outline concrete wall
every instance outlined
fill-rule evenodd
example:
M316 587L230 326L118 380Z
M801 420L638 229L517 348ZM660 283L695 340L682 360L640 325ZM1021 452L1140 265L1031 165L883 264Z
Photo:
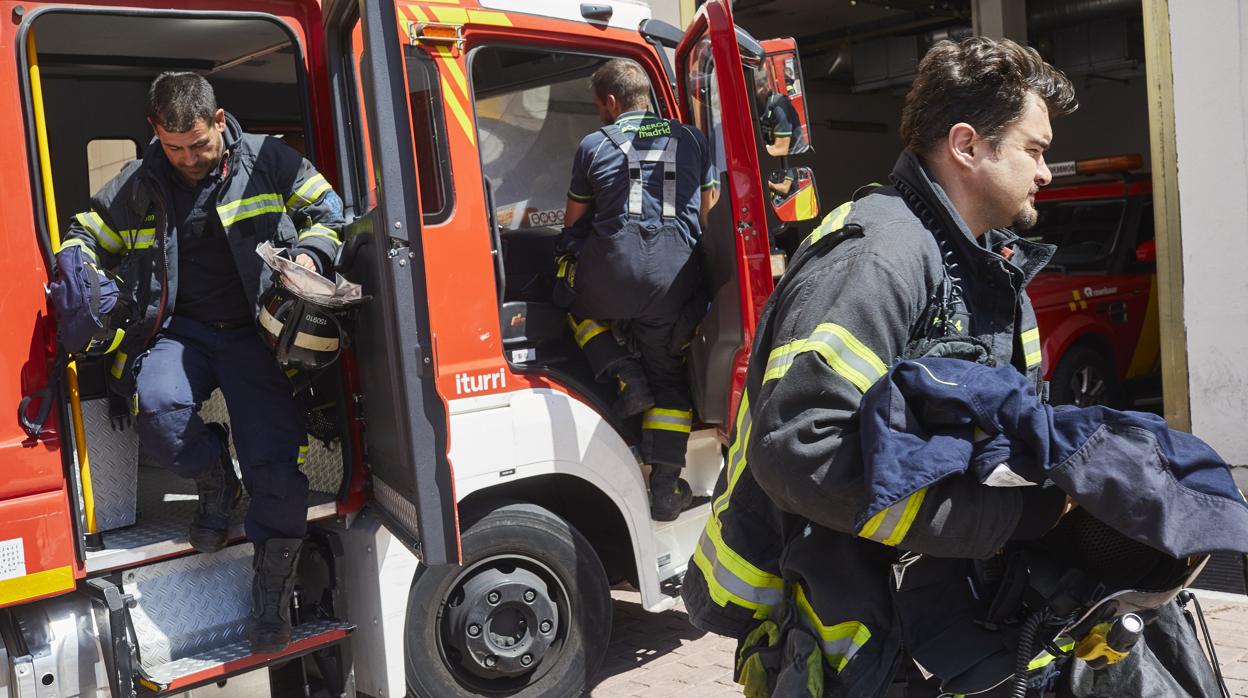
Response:
M1248 273L1244 272L1248 253L1248 7L1239 0L1205 0L1197 13L1172 0L1170 10L1176 139L1184 278L1183 307L1187 336L1190 400L1193 432L1211 443L1231 463L1248 465L1248 361L1243 360L1248 342Z

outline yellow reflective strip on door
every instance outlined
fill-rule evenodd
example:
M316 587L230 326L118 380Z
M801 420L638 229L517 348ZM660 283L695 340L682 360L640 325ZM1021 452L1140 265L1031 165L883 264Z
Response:
M75 587L73 568L68 565L0 581L0 607L26 600L71 590Z

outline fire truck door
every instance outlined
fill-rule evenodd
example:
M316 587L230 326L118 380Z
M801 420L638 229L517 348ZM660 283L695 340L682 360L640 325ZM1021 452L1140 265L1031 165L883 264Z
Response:
M461 558L453 476L448 458L448 420L446 406L435 385L437 346L431 327L427 300L418 177L399 28L393 1L358 2L363 36L362 84L373 170L377 181L376 205L348 228L346 247L358 249L353 269L373 299L363 305L353 336L360 376L366 457L372 476L372 503L390 530L427 564L454 564Z
M694 400L702 420L726 427L742 391L748 355L756 322L772 289L766 214L751 105L753 91L747 88L742 67L742 55L728 0L708 0L698 11L676 52L676 73L683 111L689 122L701 130L713 151L720 189L719 200L710 213L701 241L705 273L712 297L710 308L690 346L690 359L694 369ZM761 60L761 46L750 46L752 61Z

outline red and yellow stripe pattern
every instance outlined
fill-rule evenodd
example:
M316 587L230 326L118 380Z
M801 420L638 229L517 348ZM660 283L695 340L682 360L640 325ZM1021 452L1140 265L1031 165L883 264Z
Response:
M472 123L471 110L472 99L464 69L462 52L457 47L440 44L427 44L425 47L437 65L444 99L454 122L458 124L469 141L475 146L475 130ZM460 25L512 26L512 22L506 13L501 12L461 7L460 0L429 0L428 4L408 4L400 6L400 23L406 35L412 36L412 24L433 23Z

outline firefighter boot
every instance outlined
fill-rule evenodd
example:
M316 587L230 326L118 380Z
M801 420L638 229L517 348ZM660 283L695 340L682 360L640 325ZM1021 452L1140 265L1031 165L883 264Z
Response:
M639 414L653 407L655 403L643 370L639 362L632 358L619 362L619 367L615 373L619 389L619 397L612 408L620 419L627 419Z
M675 521L682 511L689 507L692 501L692 491L690 486L684 479L679 477L681 469L675 465L652 465L650 480L651 518L656 521Z
M189 542L197 552L210 553L221 550L226 543L232 513L241 499L242 488L234 469L229 450L228 428L225 424L211 423L206 426L219 436L222 449L219 461L195 478L198 495L198 505L189 530Z
M302 539L271 538L264 543L256 545L253 560L252 599L248 632L251 649L256 653L268 653L282 651L290 644L292 630L290 605L295 581L295 570Z

